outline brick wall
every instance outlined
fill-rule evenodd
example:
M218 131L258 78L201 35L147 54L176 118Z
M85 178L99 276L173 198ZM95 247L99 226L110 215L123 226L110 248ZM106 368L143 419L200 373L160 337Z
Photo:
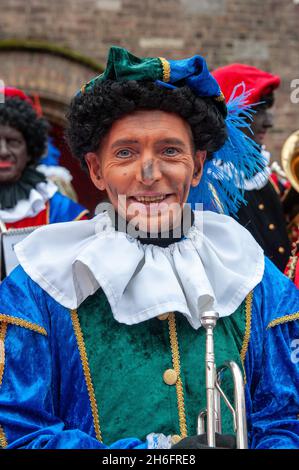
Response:
M293 79L299 79L299 6L295 0L50 0L0 0L0 39L30 39L46 41L75 50L104 64L107 51L111 44L124 46L138 55L155 55L177 58L200 53L206 56L210 67L214 68L234 61L245 62L281 75L282 85L277 94L275 109L275 127L268 139L267 143L275 158L279 157L281 145L290 132L299 128L299 103L293 105L290 100L291 91L290 84Z

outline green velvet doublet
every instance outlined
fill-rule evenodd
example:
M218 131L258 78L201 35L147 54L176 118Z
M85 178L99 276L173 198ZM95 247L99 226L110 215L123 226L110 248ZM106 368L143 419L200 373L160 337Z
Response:
M150 432L180 435L180 431L176 385L167 385L162 378L165 370L173 368L168 321L156 318L131 326L116 322L112 314L110 306L103 291L99 290L82 304L78 310L78 314L98 409L101 432L105 442L112 442L117 439L137 435L143 440ZM197 415L205 406L205 329L194 330L182 314L176 313L175 318L180 357L180 373L183 385L184 402L188 435L196 434ZM215 354L217 366L222 364L227 360L235 360L242 369L240 357L246 324L245 301L234 314L219 320L214 332L215 342ZM227 408L223 403L222 408L223 424L223 432L232 432L232 416ZM228 371L222 385L228 396L233 400L232 382Z

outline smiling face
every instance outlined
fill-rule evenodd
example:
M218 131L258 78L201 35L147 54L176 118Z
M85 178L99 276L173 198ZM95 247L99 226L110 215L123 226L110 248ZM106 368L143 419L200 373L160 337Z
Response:
M26 142L21 132L20 132L12 127L4 125L0 125L0 183L12 183L19 180L26 166L30 159L27 152Z
M173 228L180 224L183 206L187 199L190 187L195 186L199 183L207 151L194 151L192 135L190 127L181 117L175 114L157 110L152 111L144 110L134 112L114 122L110 130L104 138L97 153L90 152L86 154L86 161L89 168L91 178L96 187L102 190L106 190L110 201L118 213L128 221L138 218L138 229L144 232L154 232Z

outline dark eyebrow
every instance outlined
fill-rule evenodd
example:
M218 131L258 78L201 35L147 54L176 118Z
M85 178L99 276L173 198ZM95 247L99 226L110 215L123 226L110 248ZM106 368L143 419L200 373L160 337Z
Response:
M125 146L135 144L139 143L137 142L139 141L132 139L118 139L120 140L116 140L111 146L111 148L115 148L121 146Z

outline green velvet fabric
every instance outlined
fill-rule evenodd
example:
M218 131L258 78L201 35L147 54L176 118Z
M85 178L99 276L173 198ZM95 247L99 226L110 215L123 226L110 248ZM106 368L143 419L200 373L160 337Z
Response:
M84 89L87 90L93 87L95 81L116 80L153 80L151 81L159 80L163 80L163 69L162 64L159 58L139 58L130 53L125 49L114 46L110 48L108 58L106 69L101 75L96 77L87 83Z
M79 319L83 335L99 412L100 424L104 441L108 444L121 438L136 437L143 439L151 432L170 434L180 434L177 402L176 387L167 385L163 382L163 374L165 370L173 367L168 325L168 321L155 318L137 325L129 326L115 322L109 304L103 292L99 290L82 304L78 310ZM204 368L205 346L205 330L201 328L195 331L181 314L176 314L176 322L181 363L181 375L183 383L188 435L195 434L198 412L205 407L205 372ZM218 366L226 360L234 360L241 366L240 356L245 330L245 307L244 302L233 315L220 319L215 330L216 360ZM223 404L223 432L232 432L232 421L230 413ZM228 372L223 382L223 388L232 401L233 396L230 377Z

